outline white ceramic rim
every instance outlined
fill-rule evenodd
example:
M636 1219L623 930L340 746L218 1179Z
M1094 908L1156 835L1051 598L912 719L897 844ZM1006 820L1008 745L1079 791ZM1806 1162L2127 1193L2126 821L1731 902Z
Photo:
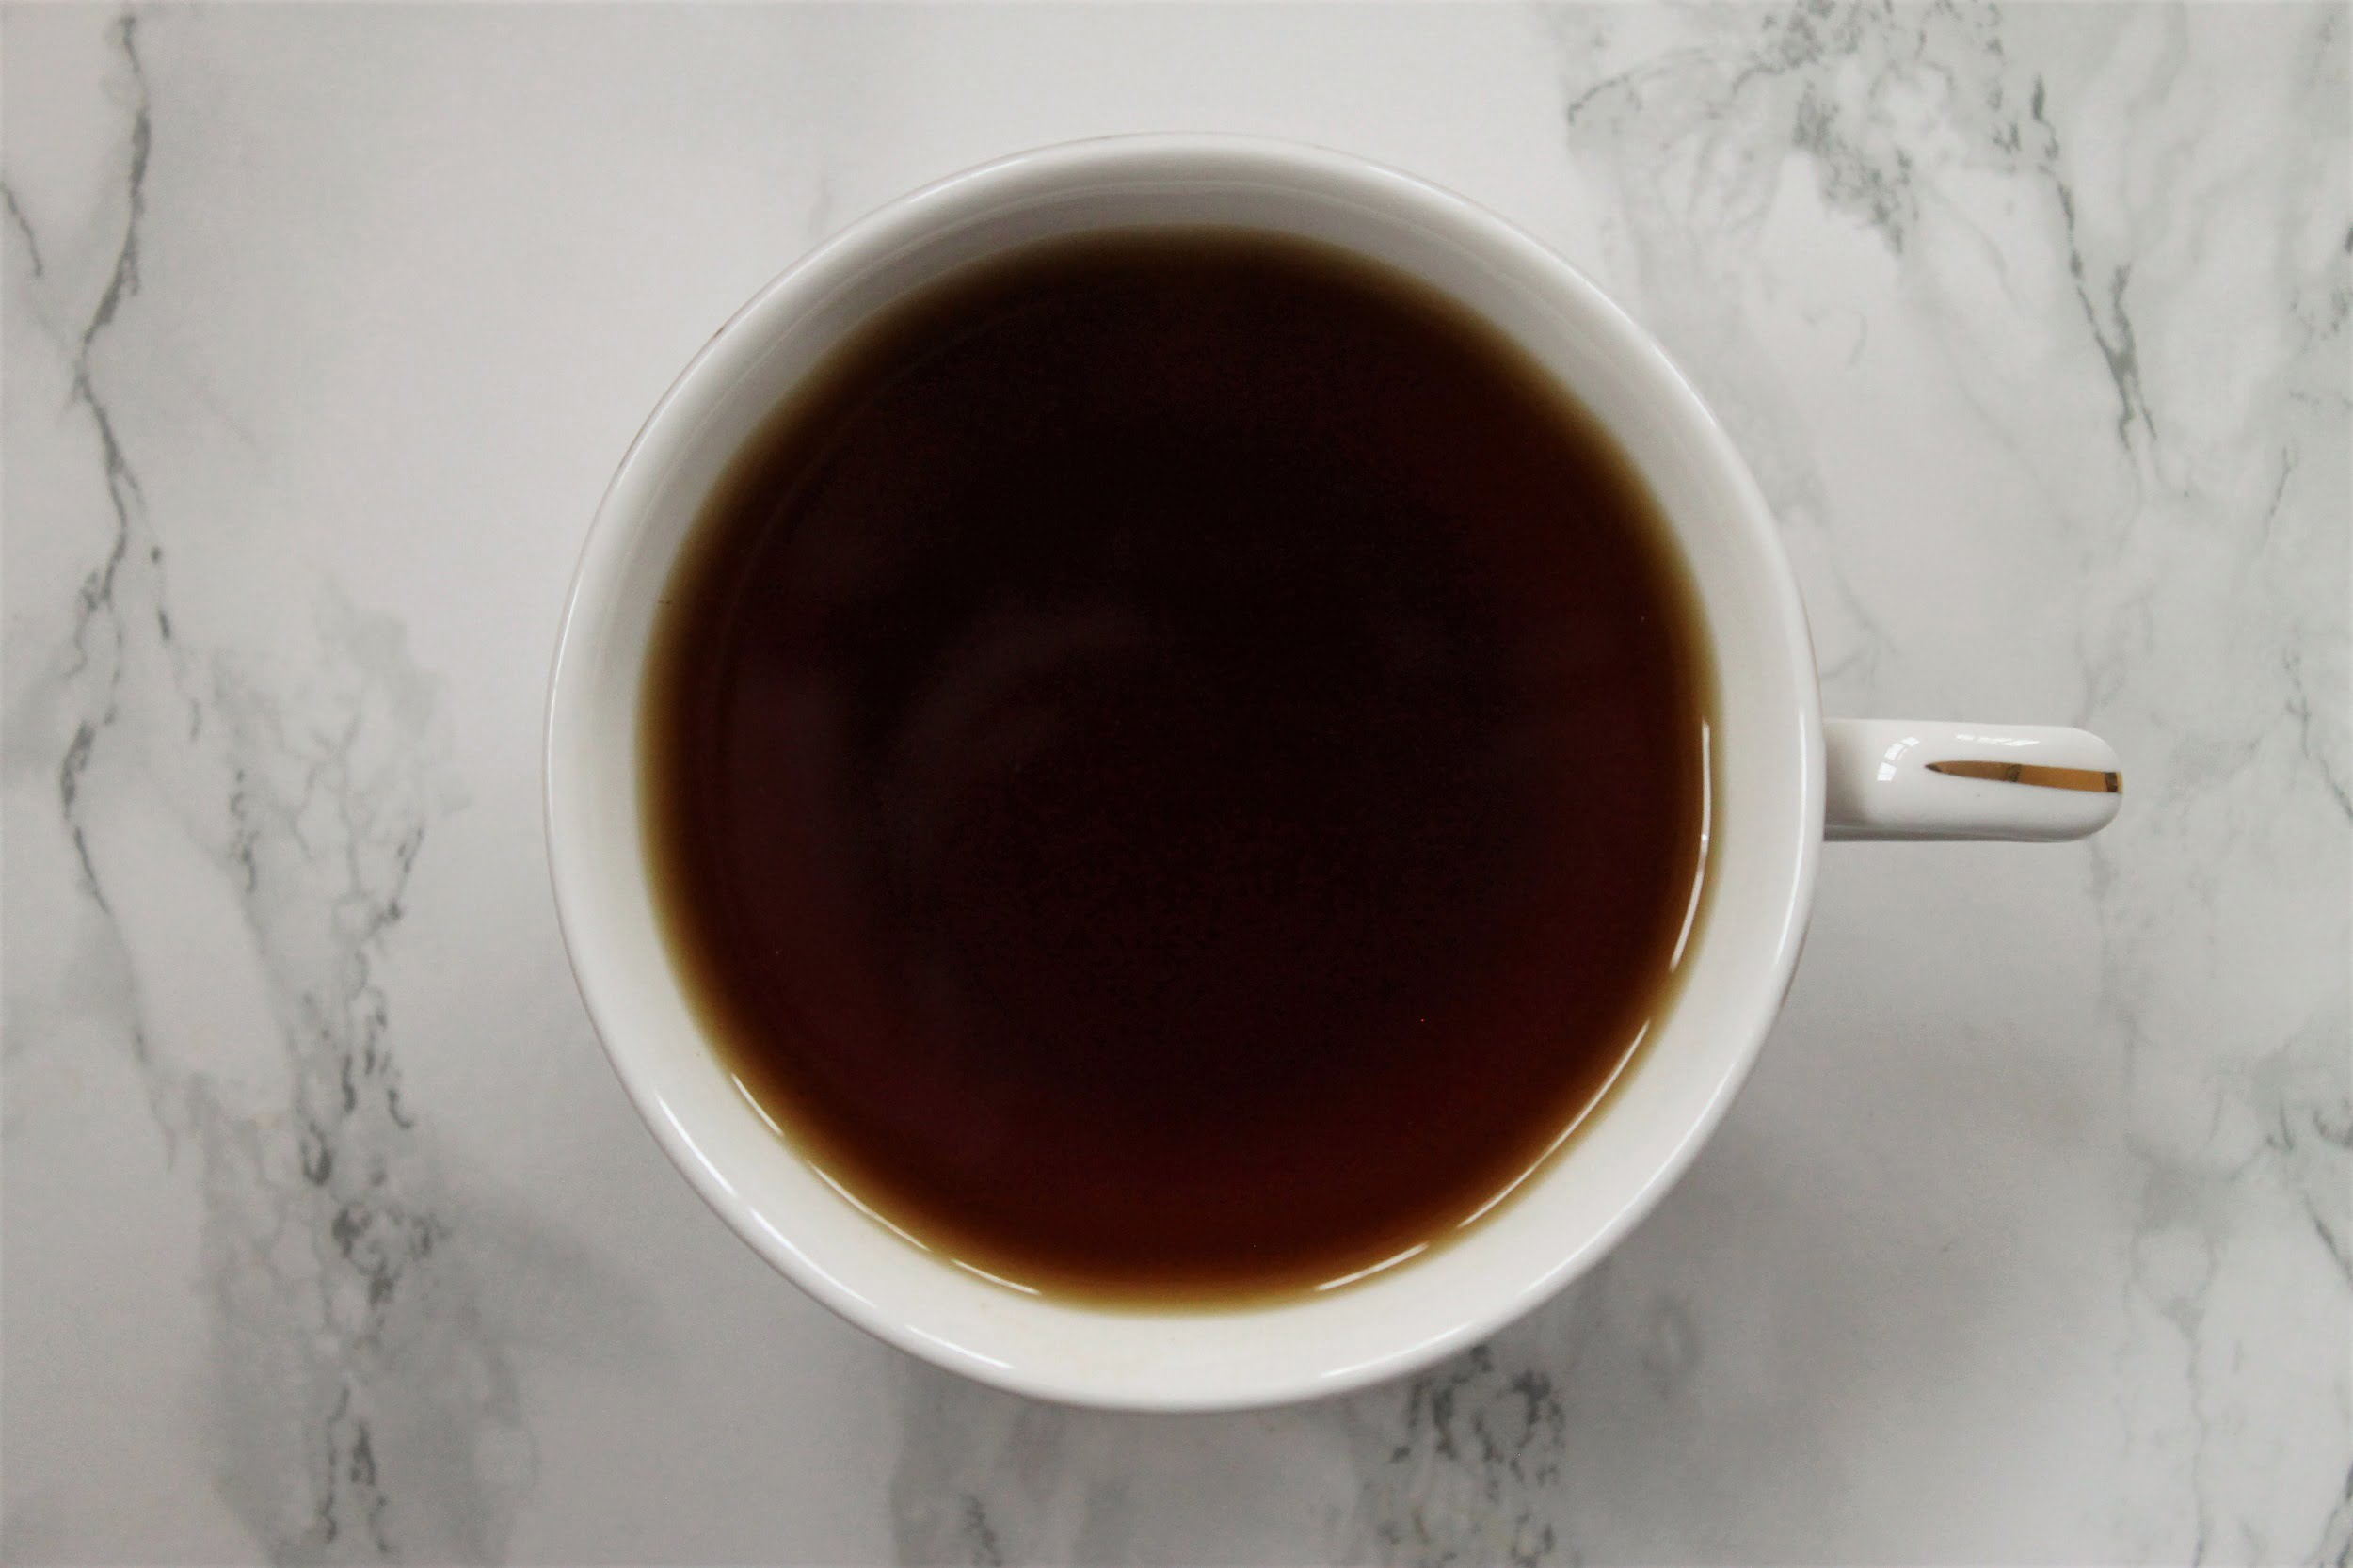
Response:
M620 462L583 548L555 654L546 736L545 802L550 864L561 929L579 986L615 1070L660 1144L713 1210L771 1264L840 1316L911 1353L1013 1392L1076 1404L1165 1411L1250 1408L1334 1395L1405 1373L1477 1341L1565 1287L1637 1224L1690 1163L1744 1082L1793 972L1808 914L1822 828L1822 726L1802 603L1769 510L1730 440L1657 344L1576 269L1505 220L1418 179L1342 153L1289 143L1211 136L1143 136L1071 143L1023 152L953 175L883 207L824 244L761 290L712 338L664 395ZM679 1114L690 1076L722 1071L698 1037L699 1067L677 1043L646 1039L630 1021L643 1011L644 938L597 880L599 846L584 835L600 808L597 742L598 674L616 659L610 624L628 597L636 539L685 452L778 338L872 269L960 226L1080 188L1127 188L1214 187L1326 196L1436 237L1538 294L1637 392L1699 484L1719 496L1709 549L1733 563L1742 617L1754 621L1739 671L1720 670L1721 718L1732 718L1731 676L1769 696L1743 703L1741 716L1783 758L1753 788L1774 802L1769 819L1743 825L1770 886L1742 935L1728 933L1713 909L1695 940L1691 968L1738 968L1738 994L1701 1029L1715 1061L1641 1175L1600 1206L1609 1211L1552 1252L1522 1236L1511 1243L1494 1278L1429 1332L1432 1310L1401 1315L1394 1343L1359 1354L1387 1321L1357 1309L1346 1335L1317 1332L1335 1307L1439 1266L1559 1184L1588 1130L1506 1208L1428 1259L1331 1298L1262 1308L1148 1314L1009 1300L966 1311L955 1332L940 1333L932 1307L974 1286L931 1262L930 1288L876 1286L840 1264L860 1246L836 1246L830 1258L769 1217L792 1203L760 1202L744 1191L768 1176L712 1158L686 1124L710 1111ZM1071 1346L1007 1356L989 1325L1020 1320L1010 1340ZM863 1269L903 1245L862 1220L872 1233ZM1201 1345L1156 1363L1150 1345L1182 1343ZM820 1220L803 1197L793 1224ZM1285 1347L1266 1357L1250 1354L1259 1339Z

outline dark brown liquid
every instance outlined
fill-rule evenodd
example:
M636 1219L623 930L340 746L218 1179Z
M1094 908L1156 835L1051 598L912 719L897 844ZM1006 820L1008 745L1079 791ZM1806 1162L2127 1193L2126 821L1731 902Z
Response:
M832 360L741 455L672 583L647 695L648 834L670 943L729 1067L799 1149L874 1210L930 1245L1013 1281L1096 1297L1230 1297L1316 1286L1446 1237L1538 1160L1607 1087L1662 994L1699 876L1704 659L1673 552L1642 486L1598 426L1491 329L1412 281L1299 241L1190 231L1056 244L960 275L901 307Z

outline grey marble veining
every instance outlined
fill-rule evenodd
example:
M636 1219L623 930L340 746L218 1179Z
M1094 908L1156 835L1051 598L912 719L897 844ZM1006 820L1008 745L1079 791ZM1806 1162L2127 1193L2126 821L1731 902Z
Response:
M0 1560L41 1561L1786 1562L2353 1560L2353 1068L2347 1057L2353 768L2347 706L2353 23L2343 6L1802 5L1681 8L27 8L0 11ZM2086 724L2126 757L2125 815L2083 847L1852 846L1827 855L1805 966L1761 1066L1716 1143L1645 1226L1570 1295L1433 1373L1340 1401L1239 1417L1126 1418L1026 1403L901 1360L798 1298L706 1215L634 1124L572 994L548 902L536 811L537 711L565 580L602 480L656 392L719 319L809 243L907 185L1023 144L1153 126L1301 136L1407 166L1497 208L1580 264L1668 344L1750 457L1799 560L1832 709Z

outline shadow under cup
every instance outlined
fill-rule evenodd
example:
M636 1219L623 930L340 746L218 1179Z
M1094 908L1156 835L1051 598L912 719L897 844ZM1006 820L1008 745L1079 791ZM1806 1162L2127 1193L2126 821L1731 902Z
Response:
M1500 221L1421 183L1330 153L1214 139L1144 138L1048 150L955 178L870 217L777 280L716 337L659 407L613 483L584 553L559 655L548 734L550 842L560 912L583 990L616 1068L668 1153L741 1236L812 1295L902 1348L1002 1386L1079 1402L1145 1408L1230 1408L1339 1391L1433 1360L1544 1300L1602 1254L1681 1172L1743 1079L1793 967L1821 824L1819 723L1801 612L1767 514L1724 437L1657 348L1572 269ZM1202 227L1254 230L1333 246L1411 277L1472 313L1586 407L1640 472L1671 528L1715 673L1705 767L1709 821L1706 901L1647 1037L1599 1114L1456 1240L1337 1288L1254 1295L1205 1310L1177 1297L1107 1304L1072 1292L1021 1293L878 1225L820 1164L822 1140L780 1140L712 1048L708 1016L672 959L643 840L639 724L659 602L708 499L767 419L841 345L896 302L978 261L1075 233Z

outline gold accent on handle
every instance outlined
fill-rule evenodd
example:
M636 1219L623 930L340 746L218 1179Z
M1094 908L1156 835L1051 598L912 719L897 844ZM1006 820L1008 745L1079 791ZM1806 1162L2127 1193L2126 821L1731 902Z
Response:
M2121 793L2121 775L2113 772L1991 760L1956 760L1926 763L1928 771L1969 778L2095 792Z

